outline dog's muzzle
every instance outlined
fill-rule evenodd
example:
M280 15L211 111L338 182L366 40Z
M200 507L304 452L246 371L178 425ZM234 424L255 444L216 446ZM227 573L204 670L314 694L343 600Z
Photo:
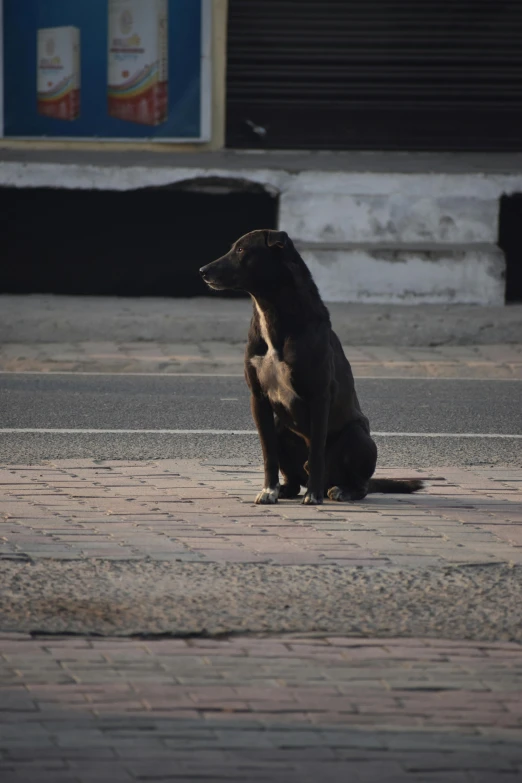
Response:
M223 286L215 280L209 267L213 264L210 264L200 268L199 272L204 282L211 288L215 290L223 290L224 286Z

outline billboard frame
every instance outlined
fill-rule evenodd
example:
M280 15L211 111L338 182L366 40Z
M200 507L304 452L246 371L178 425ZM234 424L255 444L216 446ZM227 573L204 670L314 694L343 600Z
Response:
M16 141L39 141L97 143L103 142L112 143L126 143L135 145L152 143L157 144L173 143L184 144L201 144L211 142L212 133L212 0L200 0L201 6L201 75L200 98L200 135L196 137L163 137L149 136L137 137L73 136L59 136L33 135L29 136L11 135L6 136L4 132L4 33L3 12L4 0L0 0L0 139Z

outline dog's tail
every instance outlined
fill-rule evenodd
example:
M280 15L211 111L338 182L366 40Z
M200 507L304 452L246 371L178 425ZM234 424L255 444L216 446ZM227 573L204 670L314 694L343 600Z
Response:
M418 479L401 479L379 478L372 478L369 482L369 486L368 493L385 493L410 494L424 488L424 482Z

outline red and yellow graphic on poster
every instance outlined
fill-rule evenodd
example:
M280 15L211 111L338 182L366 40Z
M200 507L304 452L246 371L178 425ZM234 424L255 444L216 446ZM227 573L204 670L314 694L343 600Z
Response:
M168 5L167 0L109 0L108 71L108 115L132 122L156 126L166 121L168 112L168 50L167 23Z
M37 96L38 114L64 120L74 120L79 117L80 107L80 32L78 28L69 26L50 28L42 28L37 31Z

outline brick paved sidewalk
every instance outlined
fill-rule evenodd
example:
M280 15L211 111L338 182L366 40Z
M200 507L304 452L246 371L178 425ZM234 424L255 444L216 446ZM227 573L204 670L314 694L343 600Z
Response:
M106 342L7 344L0 345L0 370L17 372L38 371L97 372L222 373L243 375L244 342L233 344L218 341L174 343L162 342ZM344 346L356 376L437 377L522 379L522 344L504 345L440 346L432 347Z
M208 639L101 639L0 634L0 779L8 783L85 783L147 781L325 781L441 783L507 783L522 776L522 646L516 644L413 639L373 639L337 637L234 637L220 641ZM373 496L358 504L333 504L311 509L291 500L264 509L251 503L262 479L259 469L231 460L216 464L191 461L123 462L64 460L52 464L10 467L0 470L0 558L50 562L54 560L189 561L208 563L330 564L382 568L471 564L522 563L522 470L438 468L423 492L413 496ZM403 470L386 470L387 475L406 475Z
M161 460L154 462L97 461L76 459L36 466L11 466L0 470L0 559L79 559L100 557L115 560L194 561L212 563L332 564L340 566L439 566L461 564L522 564L522 470L499 468L438 468L435 476L412 470L409 474L426 479L427 489L413 496L373 495L359 503L341 504L328 501L321 507L307 507L296 501L280 501L275 507L254 506L253 499L262 482L261 470L244 464L208 464L187 460ZM405 476L405 470L382 469L387 476Z
M5 783L130 783L134 781L274 781L278 783L337 781L404 783L508 783L522 775L522 649L519 645L388 639L290 637L171 640L105 640L53 637L31 639L20 634L0 635L0 778Z

